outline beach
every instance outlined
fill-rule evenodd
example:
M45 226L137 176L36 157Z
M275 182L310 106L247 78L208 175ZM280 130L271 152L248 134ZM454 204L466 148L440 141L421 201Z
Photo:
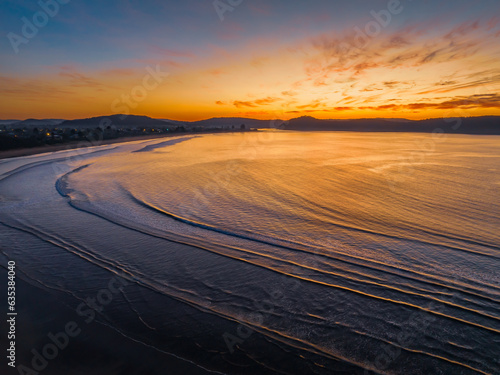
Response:
M69 150L81 148L105 145L128 142L154 139L175 136L179 134L157 134L159 135L154 135L130 137L125 137L114 139L103 140L91 142L89 141L79 141L69 142L61 144L47 145L29 148L22 148L6 150L0 150L0 159L34 155L44 153Z
M414 164L414 171L401 174L398 162L409 142L426 140L428 135L402 134L391 135L348 133L298 134L292 131L268 134L250 133L188 135L115 144L0 161L2 243L10 245L2 250L1 265L15 260L19 280L17 362L29 367L35 350L41 354L53 333L68 332L68 345L47 362L46 374L81 373L105 374L148 373L233 374L356 374L398 372L404 367L407 374L434 373L494 373L498 367L492 344L498 334L497 233L498 209L494 191L497 137L451 136L446 143L435 145L441 152L422 154L427 163ZM455 212L457 198L464 202L463 194L470 194L468 217ZM454 170L449 180L442 180L443 170ZM448 189L466 183L467 190ZM347 148L355 139L360 149ZM478 177L470 179L471 169ZM318 158L317 147L324 149Z

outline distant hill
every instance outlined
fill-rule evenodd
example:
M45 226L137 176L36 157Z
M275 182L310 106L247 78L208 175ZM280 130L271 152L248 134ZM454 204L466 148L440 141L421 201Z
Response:
M161 119L164 121L188 128L200 127L205 128L232 128L234 125L234 128L239 128L243 124L248 128L276 128L283 123L283 120L278 119L274 120L263 120L247 118L237 117L221 117L217 118L213 118L196 121L180 121L168 119Z
M247 128L266 128L277 127L282 124L283 120L261 120L248 118L234 117L228 118L224 117L222 118L213 118L192 122L187 122L188 126L211 127L226 127L230 128L233 126L238 129L243 123Z
M254 128L275 128L299 131L343 131L366 132L432 132L437 128L449 133L466 134L483 134L500 135L500 116L465 117L458 120L440 118L423 120L391 119L384 118L368 119L319 119L309 116L295 118L288 121L278 120L262 120L238 117L232 117L212 118L193 122L162 119L155 119L147 116L131 115L111 115L73 120L43 119L28 119L23 121L13 120L0 120L0 126L17 127L47 127L74 128L80 129L113 126L123 129L141 128L141 127L162 129L175 128L182 126L188 129L199 128L210 129L216 128L239 129L243 123L247 129Z
M189 123L188 122L175 120L169 119L158 119L162 121L163 121L179 126L184 126Z
M22 121L14 120L5 120L5 125L9 125L15 127L38 126L45 126L49 127L57 125L62 128L68 127L75 128L89 128L106 127L114 124L118 128L138 128L142 127L157 128L183 126L187 128L193 128L197 127L206 128L239 128L243 123L247 129L252 128L264 128L277 127L284 122L281 120L262 120L236 117L230 118L213 118L197 121L181 121L166 119L156 119L146 116L116 114L118 115L100 116L90 118L71 120L58 120L52 119L42 120L30 119Z
M166 121L145 116L129 115L111 115L109 116L101 116L83 119L69 120L62 122L58 127L65 128L63 127L82 128L95 128L100 127L115 126L118 128L138 128L142 127L155 128L162 128L176 125Z
M446 132L450 133L465 134L483 134L500 135L500 117L496 116L470 117L460 118L455 120L442 118L423 120L389 119L365 119L341 120L319 119L308 116L291 119L289 122L284 124L284 129L288 130L309 131L345 131L368 132L432 132L437 129L441 129Z
M66 120L61 119L34 119L30 118L22 121L16 121L12 123L8 124L4 124L15 128L20 127L20 128L25 127L43 127L47 126L49 127L58 125L64 121Z
M4 125L8 125L13 124L17 122L20 122L20 120L0 120L0 126Z

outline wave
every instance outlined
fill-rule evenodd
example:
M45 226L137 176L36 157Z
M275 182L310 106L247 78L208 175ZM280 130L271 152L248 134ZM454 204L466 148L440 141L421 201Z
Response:
M262 226L259 232L249 221L264 213L279 217L282 207L277 207L274 213L264 205L251 206L252 215L232 217L238 208L219 221L215 215L225 215L225 205L210 213L199 210L189 214L183 211L182 191L194 180L179 184L182 175L169 174L147 190L141 188L160 176L162 163L169 168L179 165L190 171L191 164L176 161L174 153L163 155L150 169L140 164L145 160L149 162L153 155L144 154L157 148L179 143L184 140L174 140L127 151L123 158L96 159L74 168L51 182L52 193L67 209L54 212L77 218L86 217L90 221L104 225L110 235L115 231L125 237L101 241L90 241L77 233L67 234L31 219L5 215L0 216L0 223L23 233L160 295L172 298L197 310L249 328L285 351L295 348L324 358L349 363L357 367L377 371L369 350L364 358L349 345L370 348L388 347L405 358L423 357L419 361L443 364L471 372L487 374L496 370L491 349L482 350L500 334L498 307L500 300L500 287L494 280L475 279L465 274L453 275L441 261L449 258L453 262L467 261L493 265L499 260L498 247L488 236L473 238L468 231L456 236L453 231L435 230L423 223L404 223L389 234L384 227L353 220L332 220L350 213L336 205L334 214L329 215L329 199L307 207L308 202L299 202L300 190L288 192L276 187L275 193L285 195L289 205L303 203L301 214L308 215L308 227L296 236L300 216L290 231ZM297 291L286 290L288 301L274 300L275 306L263 322L250 319L254 301L264 301L271 285L282 277L301 286ZM124 304L152 335L158 326L146 318L136 298L124 295ZM28 176L34 168L50 168L50 162L36 160L31 166L25 165L4 173L3 178ZM429 334L424 327L410 327L405 318L414 314L431 317L435 325ZM313 234L328 232L339 234L339 239L348 245L338 247L316 240ZM128 242L128 236L141 245L143 254L120 252L119 244ZM242 195L241 205L252 201L245 196L253 189L262 191L262 185L256 184L227 196L225 202ZM413 342L401 343L396 334L409 328L423 336ZM165 191L173 186L178 188L175 195L155 195L161 181L175 177ZM313 228L310 223L321 223L321 215L325 215L326 230L308 233ZM425 254L445 254L426 268ZM179 262L182 268L171 275L165 270L174 271L169 265L185 258L191 260ZM132 340L139 340L116 325L116 329ZM261 362L255 353L242 351L257 363ZM192 174L214 167L207 162ZM204 259L211 259L219 266L199 264ZM174 243L187 246L179 250L169 250ZM339 347L333 345L332 332L338 335ZM218 271L229 278L219 284ZM141 173L126 175L135 168ZM274 368L272 364L260 363L263 367ZM310 194L304 201L314 202ZM116 241L116 247L104 247ZM408 251L390 251L399 247ZM144 175L145 181L135 181ZM238 274L243 269L249 273Z
M368 259L349 255L349 258L343 260L338 257L338 252L335 253L336 257L323 252L330 249L312 250L310 244L307 248L305 244L287 240L271 238L267 237L266 239L259 238L255 235L245 235L224 229L215 227L208 224L198 222L164 210L137 198L130 191L124 191L130 199L143 207L171 218L175 220L191 226L224 234L235 238L239 238L272 246L303 253L317 257L332 259L338 261L342 261L350 265L357 266L361 266L374 271L381 270L376 267L382 265L398 271L402 270L411 272L411 270L406 270L399 267L394 267L387 264L370 260L369 261L375 263L377 266L362 265L359 263L354 262L354 258L358 261L368 261ZM396 276L406 278L413 281L419 280L405 275L403 275L399 272L392 272L385 270L384 271ZM436 244L414 240L409 240L405 238L393 236L388 236L400 240L406 240L410 242L417 242L429 245L436 245ZM496 299L490 296L480 295L490 301L500 303L500 299ZM385 234L369 231L363 231L372 234L386 236ZM489 286L500 291L500 287L494 284L489 284ZM469 291L463 289L455 289L468 295ZM347 229L351 229L358 230L358 228L343 226ZM279 243L288 243L288 247ZM445 286L442 284L433 284L439 286ZM486 285L481 283L480 288ZM452 246L451 249L458 250ZM423 274L417 273L420 277ZM469 293L475 296L478 294Z
M466 301L470 305L476 305L477 310L472 308L447 301L430 295L412 291L407 289L416 289L414 285L405 290L401 286L385 284L368 280L366 278L374 275L360 274L356 277L321 269L313 268L304 263L299 263L288 260L284 257L279 257L252 251L247 248L228 247L230 253L217 250L206 243L202 246L192 242L180 241L162 233L156 233L157 237L193 246L219 254L237 260L247 262L274 272L304 281L324 286L335 288L364 296L419 310L495 333L500 333L500 328L495 328L493 322L499 322L500 318L484 311L485 305L480 300L498 303L500 301L477 290L471 289L461 289L451 284L442 284L401 274L401 268L394 272L379 268L380 264L371 266L359 263L359 259L352 257L348 260L341 260L351 266L360 267L370 271L387 273L413 281L424 282L434 287L438 286L450 291L455 290L470 296L476 301ZM165 211L137 198L131 192L126 191L128 198L139 205L153 211L188 225L233 237L295 252L300 252L320 258L336 261L340 260L330 255L297 247L285 246L275 241L269 241L247 236L187 219ZM150 235L154 233L133 226L130 221L122 222L115 217L99 214L92 210L92 206L79 201L71 201L71 206L92 213L105 218L111 222ZM321 275L331 277L342 278L344 283L353 281L357 289L343 285L317 280ZM316 274L316 278L304 277L299 274L286 272L286 266L293 266L298 267L303 271L312 271ZM437 303L452 310L448 313L444 313L421 307L432 302ZM470 320L458 318L465 313L472 314L484 320L489 321L493 325L480 324ZM70 172L59 179L59 186L67 183L67 179L70 175L86 168L88 164ZM391 293L401 294L405 297L397 299L384 297L383 294ZM66 197L71 190L66 185L64 189L60 188L60 194ZM372 288L370 294L360 289L363 284ZM422 298L420 302L409 303L407 298ZM381 294L374 294L374 288L380 288ZM249 255L258 259L248 259ZM457 310L455 314L449 314L453 310ZM269 261L274 262L277 266L273 266Z
M166 146L169 146L189 140L193 138L197 138L197 136L191 136L189 137L178 138L176 139L170 140L163 142L157 143L150 145L144 147L138 150L132 151L134 153L145 152L149 152L159 148L162 148Z

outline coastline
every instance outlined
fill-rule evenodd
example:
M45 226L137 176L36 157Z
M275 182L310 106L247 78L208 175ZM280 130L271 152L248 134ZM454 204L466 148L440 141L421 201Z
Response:
M5 159L25 156L29 156L43 153L76 149L81 148L105 145L135 141L139 141L143 140L145 141L158 138L165 138L182 135L184 133L177 133L173 134L162 134L147 136L135 136L104 140L93 143L89 141L77 141L54 145L48 145L29 148L22 148L6 150L0 150L0 160Z

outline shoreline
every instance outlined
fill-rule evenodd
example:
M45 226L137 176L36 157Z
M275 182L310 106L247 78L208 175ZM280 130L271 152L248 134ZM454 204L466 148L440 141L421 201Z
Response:
M123 143L135 141L144 141L162 138L167 138L186 135L199 134L208 134L231 133L239 133L239 131L227 132L222 132L189 132L153 135L141 136L133 136L97 141L93 142L89 141L75 141L59 144L39 146L30 148L20 148L5 150L0 150L0 160L18 157L29 156L45 153L60 151L72 150L82 148L108 145L110 144Z
M159 138L164 138L182 135L183 134L158 134L160 135L142 136L135 136L118 138L98 141L93 143L89 141L76 141L60 144L39 146L31 148L22 148L6 150L0 150L0 160L18 157L35 155L44 153L77 149L82 148L100 146L111 144L145 140L143 141Z
M161 138L168 138L177 136L197 134L216 134L239 133L242 131L209 131L205 132L191 132L164 134L141 136L132 136L98 141L94 143L90 141L73 141L59 144L39 146L30 148L18 148L6 150L0 150L0 160L18 157L29 156L39 154L59 151L72 150L82 148L99 146L136 141L144 141ZM363 133L402 133L425 134L435 135L433 132L423 131L367 131L345 130L317 129L304 130L302 129L281 129L286 131L315 133L322 132L333 132L344 133L348 132ZM500 136L500 133L469 133L457 132L449 133L443 132L443 134L465 135L474 136ZM251 129L243 132L251 132L269 129Z

